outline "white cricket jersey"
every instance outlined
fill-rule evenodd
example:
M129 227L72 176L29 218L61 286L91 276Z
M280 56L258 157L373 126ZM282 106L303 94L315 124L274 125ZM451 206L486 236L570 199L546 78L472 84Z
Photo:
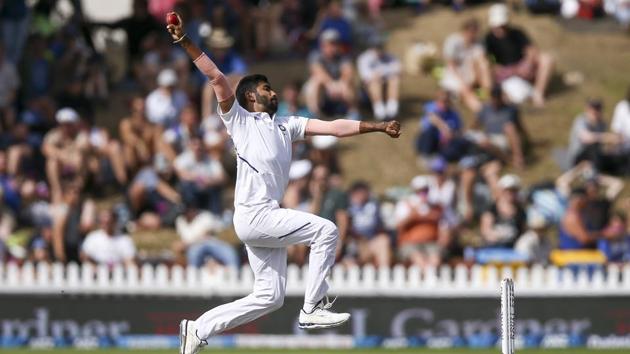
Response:
M228 113L223 113L219 107L218 111L236 148L237 160L237 172L235 192L235 208L255 208L267 205L273 201L280 202L283 196L289 181L289 171L292 158L292 142L304 139L308 118L295 116L281 117L275 115L271 117L266 112L250 112L240 106L236 100Z

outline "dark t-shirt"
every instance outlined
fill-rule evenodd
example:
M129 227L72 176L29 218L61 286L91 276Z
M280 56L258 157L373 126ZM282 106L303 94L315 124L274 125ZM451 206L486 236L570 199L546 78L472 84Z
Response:
M517 209L515 215L509 216L501 215L498 210L497 205L493 204L487 211L493 215L495 220L494 225L495 228L501 228L505 233L505 239L493 245L495 247L512 247L520 235L525 231L526 219L526 214L524 210L521 206L517 205Z
M334 188L328 190L323 198L319 214L322 217L336 223L336 212L339 210L348 210L348 199L346 194L342 191L338 189Z
M493 57L496 63L506 66L518 63L525 57L525 49L532 43L524 32L519 29L511 27L507 27L505 36L501 38L497 38L492 32L487 32L485 39L485 47L488 54Z
M589 231L600 231L604 229L608 224L610 216L611 203L604 198L598 198L593 200L588 201L585 207L582 211L581 215L586 226Z
M315 52L310 55L309 60L309 64L312 65L318 62L330 76L333 80L337 80L341 78L341 74L343 66L347 63L352 63L348 57L341 55L335 57L331 59L326 58L318 52Z
M489 104L485 104L482 108L477 117L477 121L485 133L490 134L503 134L505 125L510 122L516 124L518 120L518 111L516 107L509 105L504 105L499 107L495 107Z

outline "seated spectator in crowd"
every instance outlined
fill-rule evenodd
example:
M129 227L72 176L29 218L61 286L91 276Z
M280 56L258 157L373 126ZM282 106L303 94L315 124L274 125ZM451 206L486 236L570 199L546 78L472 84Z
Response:
M64 180L70 180L82 186L85 175L85 165L89 148L89 138L87 134L81 130L80 122L80 118L77 112L70 108L62 108L56 114L56 119L59 126L53 129L46 134L42 147L42 151L46 159L46 173L51 190L52 198L53 202L61 202L61 185Z
M175 171L179 181L179 191L184 199L194 204L198 208L209 211L216 215L220 215L223 211L222 198L223 187L226 181L226 174L221 164L221 162L208 153L200 136L192 136L189 142L187 150L182 153L175 159L174 164Z
M188 266L201 267L212 261L234 269L238 269L240 265L239 257L234 247L218 238L217 233L223 230L223 225L219 218L208 211L198 209L194 200L185 203L186 207L184 213L176 218L175 223L175 227L180 239L174 243L174 248L177 253L185 252Z
M283 207L311 213L314 209L313 200L310 194L310 179L313 164L307 159L292 161L289 172L289 183L286 189L282 202ZM308 250L306 245L292 245L287 248L289 262L300 266L305 264Z
M469 133L480 147L489 152L511 163L515 168L520 169L524 168L523 138L521 134L522 131L518 108L505 102L504 95L500 87L497 86L492 89L490 102L483 105L477 116L475 127L481 129L481 134Z
M358 73L366 90L371 103L374 116L378 120L392 119L397 116L399 108L399 95L401 64L399 60L391 54L386 51L384 47L385 43L383 36L372 39L368 49L359 55L357 62Z
M206 38L207 54L217 67L226 77L228 81L233 87L237 86L238 82L248 71L247 65L242 57L233 49L234 40L223 28L217 28L212 31L209 37ZM213 86L206 83L202 89L202 99L201 112L204 119L214 116L217 104L214 92ZM204 76L201 80L208 80Z
M625 170L620 168L620 173L624 173L626 175L630 175L630 85L627 90L625 99L620 101L615 107L611 124L610 129L612 133L617 135L620 142L618 154L626 158L621 158L619 162L622 166L626 166ZM628 2L628 11L630 11L630 2Z
M590 161L600 171L608 173L612 173L616 172L617 166L615 156L609 152L620 145L620 140L618 135L607 131L606 124L603 117L603 105L601 100L597 99L590 99L587 103L585 111L576 117L571 128L568 149L569 159L574 165L582 161Z
M322 9L314 26L319 36L320 42L325 32L333 30L338 34L338 38L343 53L348 53L352 47L353 41L353 32L352 25L349 20L344 17L343 8L340 0L330 0Z
M301 83L294 81L284 86L282 93L282 97L278 105L278 111L275 113L279 116L300 116L310 118L314 116L303 103L300 96L301 94Z
M457 111L452 107L451 96L447 91L438 91L435 100L424 105L424 114L420 121L420 133L416 140L416 149L419 154L428 157L435 155L440 155L450 161L457 161L460 157L467 144L461 137L462 121Z
M588 201L586 191L582 188L576 188L571 193L569 200L568 207L561 221L559 228L559 249L564 250L587 249L592 249L601 235L599 232L589 231L588 227L583 218L585 209Z
M11 128L16 119L15 105L17 97L17 91L20 86L20 79L16 67L9 59L5 53L4 44L0 40L0 133Z
M484 241L484 247L512 248L519 237L524 233L527 221L525 212L518 199L518 194L521 186L520 177L509 174L501 177L498 182L499 193L496 202L487 210L482 214L480 224L480 231Z
M180 121L169 128L162 134L162 142L160 145L160 152L171 161L174 160L177 155L181 153L187 148L190 141L193 136L200 136L203 132L199 120L199 116L195 106L189 104L181 110Z
M349 229L348 200L346 193L339 188L331 184L330 171L325 165L318 165L314 167L309 188L312 199L312 213L329 220L336 224L339 231L339 244L337 248L337 256L341 254L342 246L346 241Z
M112 138L106 129L94 125L88 126L86 123L85 130L88 135L89 144L87 156L87 167L91 174L91 179L99 185L104 185L110 182L116 182L118 186L126 186L128 178L125 166L123 151L120 142Z
M310 77L305 85L306 101L308 108L314 115L319 116L323 113L329 115L342 114L347 111L348 117L358 120L359 116L354 86L354 71L351 59L343 54L339 42L339 34L336 30L330 29L320 35L320 49L309 56Z
M81 261L88 262L110 266L121 265L133 265L136 255L136 248L131 237L117 229L117 217L111 208L99 211L98 216L99 229L93 231L87 234L81 246Z
M130 115L122 119L119 125L119 135L121 138L124 158L127 169L134 174L143 166L151 164L153 156L158 150L161 138L161 132L159 127L147 120L145 113L145 102L143 97L139 96L133 96L130 101Z
M489 14L489 24L491 28L485 37L485 49L494 64L494 77L500 83L511 77L516 76L533 83L534 87L532 95L532 100L535 106L543 106L545 102L545 92L553 70L553 60L551 56L537 48L523 31L509 24L509 11L506 4L495 4L490 7Z
M626 262L630 261L630 229L628 229L628 222L626 216L621 212L617 212L613 214L609 224L602 233L602 237L598 241L597 248L606 255L608 262Z
M446 62L446 67L440 85L444 89L456 95L461 97L465 105L474 112L478 112L481 108L481 102L475 92L475 89L479 87L487 92L490 91L492 82L488 60L486 58L483 46L479 42L479 22L473 18L465 21L461 27L459 32L455 32L447 37L443 46L443 55Z
M80 184L76 182L71 182L63 185L62 193L60 201L53 204L50 211L52 220L52 253L55 261L64 262L79 261L81 241L86 233L93 229L95 225L95 204L93 200L83 198L81 194Z
M586 204L583 210L582 219L589 231L602 232L608 226L610 219L614 201L623 189L624 185L623 181L614 177L599 174L591 168L586 170L583 176L584 180L583 186L586 193Z
M14 214L12 210L4 203L0 203L0 262L4 262L6 253L8 248L6 243L9 237L13 232L16 226L16 219ZM4 187L0 186L0 200L3 196L3 188Z
M52 258L52 247L51 249L53 231L51 222L49 220L48 222L39 224L37 227L28 244L29 260L35 263L43 262L44 263L49 263Z
M377 200L371 195L370 186L365 182L360 181L354 183L349 190L349 204L348 211L351 221L349 235L349 239L346 243L346 257L356 257L360 264L372 263L378 267L389 267L391 264L391 248L390 237L383 230L380 214L380 206ZM353 254L352 249L357 253Z
M145 229L154 230L163 225L172 225L178 212L178 207L181 202L181 197L177 190L172 187L173 183L173 173L171 165L162 155L155 156L153 165L147 166L140 170L131 183L128 190L129 203L133 212L138 218L138 227Z
M425 176L415 176L411 183L413 194L397 203L395 213L397 224L397 243L399 260L408 264L421 267L435 267L440 264L445 254L445 250L450 242L446 228L442 227L443 211L439 205L430 203L428 198L430 185L430 180Z
M330 173L332 179L331 183L337 187L340 187L339 178L340 180L341 170L339 160L339 154L338 145L339 139L333 136L315 136L311 138L311 147L309 155L309 159L316 165L324 165Z
M0 150L0 204L9 207L13 213L19 213L21 208L21 188L22 178L11 173L9 170L7 153L3 150Z
M527 213L527 231L519 237L515 244L514 249L517 252L526 256L527 261L530 263L546 265L549 261L549 256L553 247L550 241L549 234L549 226L545 218L541 213L529 210L531 211Z
M165 128L169 127L177 123L182 110L188 103L188 98L184 91L177 88L178 79L174 70L170 69L164 69L159 74L157 78L158 87L147 96L146 101L146 115L150 122Z
M455 209L457 193L457 186L454 180L448 175L448 164L443 158L438 157L429 162L429 168L431 172L429 179L429 188L428 197L429 203L441 206L443 213L443 226L447 227L450 232L459 224L459 218Z
M155 44L154 48L150 49L144 56L142 66L143 76L148 79L152 79L159 75L163 70L174 69L178 79L177 85L184 88L182 85L188 85L190 74L190 68L189 59L185 52L177 46L173 46L170 40L167 37L156 34L153 35Z

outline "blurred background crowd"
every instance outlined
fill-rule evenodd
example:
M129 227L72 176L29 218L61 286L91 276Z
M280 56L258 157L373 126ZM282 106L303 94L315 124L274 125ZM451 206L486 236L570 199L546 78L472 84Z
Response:
M605 112L601 97L587 97L583 110L569 127L570 137L556 160L564 174L525 185L519 175L531 165L531 152L537 132L528 130L522 110L545 110L556 59L547 48L539 48L525 29L510 23L514 11L550 14L587 21L605 18L623 32L630 24L630 1L532 1L484 4L484 16L466 15L471 2L459 0L444 4L427 1L343 0L278 1L210 0L133 0L129 16L115 21L96 21L84 15L81 0L0 0L0 259L4 262L90 262L112 265L121 263L160 262L216 267L238 267L247 260L231 229L232 192L236 166L230 140L215 112L217 104L211 87L164 30L165 13L174 10L182 14L188 36L208 53L233 84L250 71L250 63L265 63L281 77L283 60L305 61L303 76L284 80L286 86L275 87L281 100L278 114L330 119L381 120L401 119L401 76L428 67L436 82L430 99L404 103L422 107L423 114L404 121L405 134L414 135L415 160L391 159L391 165L417 165L417 175L406 185L393 186L377 193L371 186L378 174L359 180L347 180L340 157L348 147L333 137L315 137L296 145L283 206L315 213L336 223L341 235L337 261L347 264L436 266L447 262L570 264L575 256L593 263L630 261L630 199L624 199L624 178L630 175L630 87L611 112ZM453 33L434 44L415 44L403 58L390 52L384 13L394 8L421 16L443 5L461 13L459 23L449 23ZM307 263L308 248L297 246L290 248L290 262ZM462 114L473 116L472 124L465 124ZM584 80L576 73L565 80Z

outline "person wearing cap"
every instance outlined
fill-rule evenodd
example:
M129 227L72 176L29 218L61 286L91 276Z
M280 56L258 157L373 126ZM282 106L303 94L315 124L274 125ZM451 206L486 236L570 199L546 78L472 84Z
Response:
M589 161L594 164L595 168L603 172L614 173L616 168L614 156L608 152L620 146L621 142L618 135L609 132L604 120L603 111L603 104L601 99L589 99L586 104L585 111L576 117L574 121L570 132L568 152L569 162L575 165L582 161Z
M46 173L49 185L50 185L53 203L59 201L62 193L61 189L62 179L71 179L77 181L82 181L86 171L85 164L89 147L89 137L85 132L81 130L79 114L73 108L63 108L58 110L55 116L58 126L49 131L45 136L42 146L42 152L46 160Z
M307 136L326 135L345 137L371 132L382 132L393 138L400 137L400 123L395 121L387 122L361 122L345 119L327 121L296 116L277 116L278 98L268 79L260 74L249 75L240 80L235 91L213 61L186 37L182 21L177 14L173 13L179 20L177 25L169 24L167 28L174 42L182 46L199 70L205 74L213 87L219 103L219 115L237 151L237 171L234 201L235 209L233 221L237 236L246 246L249 262L255 277L253 292L246 297L211 309L195 320L184 319L180 323L180 354L196 354L208 343L207 338L252 321L282 307L286 291L287 247L296 244L310 245L309 264L304 303L298 314L298 327L304 329L327 328L337 327L348 321L351 314L334 312L327 296L328 288L326 277L335 262L340 235L337 225L323 217L295 210L279 207L288 183L294 142L302 140ZM320 211L330 211L337 215L338 208L324 204ZM318 187L321 194L321 181Z
M483 241L483 247L493 247L509 248L513 247L517 239L522 235L525 230L527 220L525 211L521 205L518 196L519 191L521 187L521 179L517 176L512 174L508 174L501 177L498 182L498 187L499 191L495 203L482 213L480 224L480 231Z
M358 73L366 90L372 105L372 110L374 115L377 120L393 119L397 116L399 107L399 92L401 65L399 60L393 55L385 50L385 40L383 36L373 37L370 41L370 47L360 54L357 60ZM385 97L382 95L385 91Z
M420 267L435 267L439 266L446 252L446 248L450 242L448 229L443 222L444 211L440 205L429 202L430 180L429 176L420 175L413 178L410 185L413 192L409 197L399 200L396 206L395 213L397 228L397 235L398 259L403 262Z
M157 78L158 87L149 94L146 98L146 115L149 121L162 127L166 128L177 123L182 110L188 103L188 98L185 92L177 88L178 80L176 72L172 69L168 68L161 71Z
M329 29L321 33L319 40L319 50L312 53L309 57L310 78L305 84L306 102L309 109L315 115L326 113L333 115L339 111L346 111L348 116L352 119L358 119L359 117L354 85L354 71L351 59L342 53L339 41L340 37L338 32L334 29Z
M490 101L484 104L478 114L473 128L480 129L480 134L477 138L477 143L482 147L492 152L496 152L498 156L510 161L515 168L520 169L524 167L523 139L526 134L520 119L519 111L517 106L505 102L504 94L500 86L496 86L492 88Z
M338 33L338 39L344 53L348 53L352 47L353 43L353 30L351 22L347 19L344 16L342 4L340 0L330 0L323 10L323 17L315 25L319 35L320 41L322 35L329 30L333 30Z
M474 112L478 112L481 108L481 102L474 90L479 87L487 93L491 90L492 81L489 64L483 47L479 42L479 21L473 17L463 22L459 31L448 36L444 42L443 49L443 56L446 62L446 67L440 85L443 89L447 90L460 97L465 105Z
M205 147L201 136L194 135L189 139L187 149L177 156L174 162L174 168L179 181L179 191L183 199L194 202L197 207L211 212L216 215L221 215L223 211L222 198L223 186L226 181L226 174L220 161L211 156Z
M533 82L534 88L532 95L532 102L539 107L543 106L545 102L545 92L552 74L554 62L550 54L540 51L522 30L509 24L509 10L507 5L498 3L491 6L488 15L490 29L485 38L485 49L494 65L494 77L500 83L512 76L516 76L528 81Z
M514 249L516 252L524 255L529 263L545 265L549 264L549 256L553 247L550 241L549 234L549 226L547 221L543 215L535 209L530 209L527 213L527 231L519 237L515 244Z
M205 45L209 52L209 57L224 74L232 85L236 85L241 78L248 73L248 67L245 61L233 48L234 44L234 40L224 28L214 28L205 40ZM205 84L202 90L202 101L201 112L203 118L207 118L215 114L216 108L216 101L213 86ZM207 78L203 77L202 80L207 82Z
M380 205L377 199L372 196L370 186L367 182L361 181L354 182L349 190L349 202L348 211L350 218L350 224L349 237L346 243L344 258L356 258L359 264L373 264L378 268L391 266L391 244L389 235L384 231L380 213Z

